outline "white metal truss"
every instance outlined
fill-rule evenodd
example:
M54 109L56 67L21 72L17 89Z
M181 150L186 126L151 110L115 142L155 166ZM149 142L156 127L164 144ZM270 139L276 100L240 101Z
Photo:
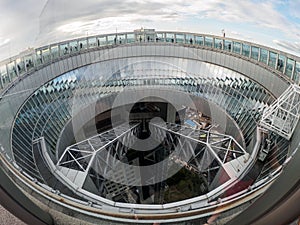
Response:
M209 185L212 186L218 179L220 182L220 176L227 177L224 181L237 177L246 167L249 162L250 156L244 149L232 136L210 131L197 129L172 123L150 123L151 128L150 129L155 135L154 137L159 140L163 130L166 132L166 137L170 145L169 148L178 153L170 157L173 162L180 164L193 172L207 176Z
M132 143L133 135L136 135L138 124L133 125L129 130L127 125L121 125L115 128L77 143L71 146L67 147L56 164L56 169L62 173L70 182L74 187L81 188L85 180L90 174L90 169L97 170L97 174L105 174L109 173L109 170L115 167L117 162L122 156L126 154L128 148ZM120 177L120 179L127 179L124 173L124 177ZM125 143L122 145L119 143Z
M161 142L161 137L164 137L162 144L164 146L163 157L166 161L155 168L154 175L148 179L159 179L166 180L169 168L176 164L189 170L204 178L209 189L218 187L230 180L231 182L239 177L246 168L249 163L250 156L236 140L231 136L215 132L197 129L171 123L150 123L149 127L154 139ZM58 174L63 177L66 183L77 190L85 190L85 184L93 182L100 194L105 192L105 196L110 199L114 196L120 195L124 195L129 186L135 186L136 180L142 177L135 171L123 168L119 160L127 160L125 156L128 150L128 146L132 146L133 136L136 136L139 129L139 123L129 128L125 124L70 146L63 153L55 166ZM146 157L155 157L150 154ZM122 183L127 183L127 185L119 185ZM105 177L113 178L112 180Z
M243 155L248 154L243 148L232 136L211 131L207 130L196 129L189 127L173 123L151 123L151 125L158 128L178 135L184 137L188 140L196 142L202 144L211 155L215 157L219 164L224 164L237 157ZM160 135L160 131L154 128L156 132L153 132L157 135ZM183 143L179 142L179 146L182 147ZM192 145L189 146L192 147Z
M288 140L290 139L297 125L299 119L300 113L300 87L295 84L289 86L276 101L265 110L260 121L260 125L267 129L276 133Z

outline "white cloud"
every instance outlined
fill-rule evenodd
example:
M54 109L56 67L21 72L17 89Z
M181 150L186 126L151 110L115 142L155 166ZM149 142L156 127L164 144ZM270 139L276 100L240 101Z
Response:
M0 36L0 47L4 46L10 42L10 39L6 38L1 38Z
M268 42L272 42L277 32L281 39L284 36L287 40L292 41L299 39L300 35L300 25L289 19L292 14L296 19L300 17L298 9L300 4L300 0L296 0L290 1L290 15L285 15L277 10L278 5L286 4L286 1L276 0L262 1L252 0L244 1L226 0L187 1L185 0L105 0L86 0L83 2L80 0L43 0L38 3L34 0L15 1L3 0L0 3L0 36L10 40L14 43L13 47L21 50L21 45L24 48L35 45L36 46L78 36L102 33L114 32L117 27L119 31L131 31L142 26L151 28L171 30L176 30L177 26L186 31L206 32L210 33L217 32L221 35L220 30L224 28L227 33L237 38L256 39L266 40L266 32L270 33ZM207 21L215 21L208 25ZM253 29L248 32L249 27ZM235 30L237 33L230 33Z
M217 0L213 1L206 1L205 4L201 1L195 1L191 3L188 7L182 7L181 10L188 12L201 18L215 19L221 21L225 21L231 23L243 24L244 23L256 25L258 29L267 28L280 31L293 38L296 38L300 33L300 24L296 25L291 21L284 15L277 11L275 1L241 1L229 0L225 1L221 0ZM300 5L298 4L297 11ZM299 14L299 11L296 12Z
M291 16L295 17L296 18L300 19L300 10L299 12L300 4L300 0L293 0L289 2L289 8Z
M286 51L286 50L292 52L292 53L297 55L300 56L300 42L292 42L281 40L273 40L273 44L274 43L278 46L282 48L282 49Z
M104 33L113 33L117 28L119 32L124 30L131 29L131 30L136 29L138 25L133 23L133 18L129 17L108 17L106 18L88 21L78 21L69 23L58 27L57 31L64 33L69 33L66 35L79 35L86 34L90 35Z

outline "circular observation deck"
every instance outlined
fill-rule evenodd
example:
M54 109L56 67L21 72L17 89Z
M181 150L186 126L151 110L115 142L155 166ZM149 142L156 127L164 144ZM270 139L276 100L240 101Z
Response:
M58 224L91 223L98 221L102 223L135 223L145 224L156 223L183 224L187 222L204 223L217 213L216 222L224 223L230 218L250 205L250 201L258 198L278 177L287 161L296 153L299 141L297 128L290 140L271 129L261 128L260 122L263 115L292 83L298 83L300 69L299 58L276 50L239 40L200 34L173 32L158 32L154 30L137 30L133 32L89 37L54 44L36 49L32 54L15 57L1 65L1 100L0 105L1 117L1 166L28 198L52 216ZM45 217L39 219L50 224L51 218L46 221ZM182 179L186 184L179 184Z

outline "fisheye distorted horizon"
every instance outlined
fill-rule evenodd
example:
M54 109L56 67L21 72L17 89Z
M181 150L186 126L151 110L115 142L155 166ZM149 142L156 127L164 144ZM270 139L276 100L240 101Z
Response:
M167 30L204 33L218 35L225 31L226 36L253 42L276 48L300 56L300 50L300 13L296 10L300 5L300 0L257 1L253 0L236 2L232 0L226 1L216 0L187 2L182 0L150 1L146 0L140 1L133 0L117 1L98 0L96 1L88 0L84 2L77 0L73 1L43 0L38 2L33 0L17 1L2 0L0 4L0 16L1 20L0 27L0 60L11 57L31 47L37 47L62 40L90 35L108 33L130 31L143 27L159 30Z

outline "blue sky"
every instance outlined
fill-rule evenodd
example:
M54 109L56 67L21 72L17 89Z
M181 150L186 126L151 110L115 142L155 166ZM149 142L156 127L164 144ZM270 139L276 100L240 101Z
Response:
M30 47L37 47L49 43L81 36L106 33L118 31L131 31L141 27L161 30L186 31L221 35L221 29L225 30L226 36L250 41L280 49L300 56L300 0L273 0L267 1L251 0L247 1L225 0L190 1L174 0L91 0L18 0L14 1L8 0L0 0L0 59L8 58Z

